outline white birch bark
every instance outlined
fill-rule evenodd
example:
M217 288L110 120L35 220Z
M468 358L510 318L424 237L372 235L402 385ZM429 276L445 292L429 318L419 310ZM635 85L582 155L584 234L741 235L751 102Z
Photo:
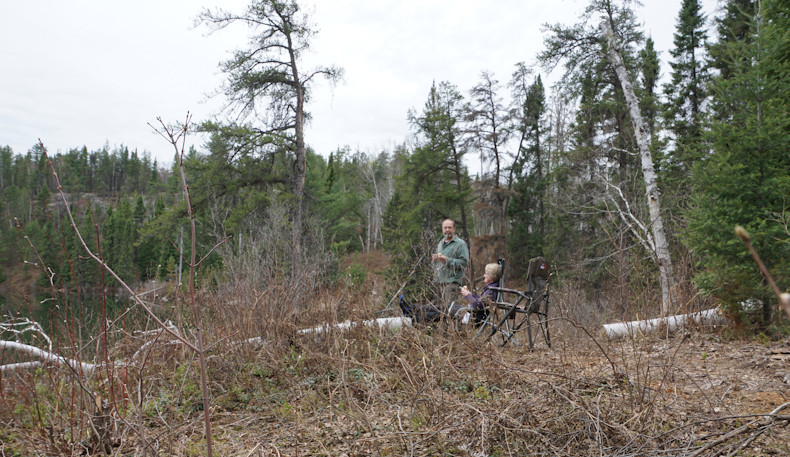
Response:
M673 267L662 219L660 203L660 192L658 188L656 175L650 150L650 139L645 126L631 79L626 68L615 37L609 18L604 18L601 25L607 40L607 58L614 68L622 87L632 121L640 155L650 219L650 224L656 249L652 254L658 264L662 297L662 315L666 316L672 313L674 281Z
M627 336L634 337L644 334L652 333L663 328L668 332L673 332L678 329L694 324L701 325L724 325L728 321L719 308L714 308L703 311L689 314L671 316L645 320L606 324L602 326L606 336L610 339L616 339Z

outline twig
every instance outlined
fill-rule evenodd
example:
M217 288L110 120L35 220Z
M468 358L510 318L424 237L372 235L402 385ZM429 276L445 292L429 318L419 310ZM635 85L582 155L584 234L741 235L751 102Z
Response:
M117 275L113 269L100 258L88 247L81 234L75 222L56 171L52 162L47 155L47 151L40 139L39 143L42 149L42 153L46 158L51 171L56 183L57 190L64 204L65 211L71 225L74 230L80 244L83 248L93 260L100 264L103 270L108 272L133 298L160 327L164 329L191 349L197 352L197 347L189 341L179 335L172 332L139 297L137 293L122 279Z
M790 319L790 294L781 292L775 282L772 276L764 264L751 243L749 233L741 226L735 226L735 234L745 243L752 256L758 265L763 275L769 283L771 287L776 295L786 314Z

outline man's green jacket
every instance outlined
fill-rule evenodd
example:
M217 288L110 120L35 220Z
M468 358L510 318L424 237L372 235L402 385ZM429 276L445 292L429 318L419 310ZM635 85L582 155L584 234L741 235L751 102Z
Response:
M469 260L469 253L467 245L457 234L452 240L448 242L443 238L438 244L437 249L437 253L447 257L446 263L437 262L438 267L435 271L434 281L441 284L446 283L454 283L461 284L463 278L464 272Z

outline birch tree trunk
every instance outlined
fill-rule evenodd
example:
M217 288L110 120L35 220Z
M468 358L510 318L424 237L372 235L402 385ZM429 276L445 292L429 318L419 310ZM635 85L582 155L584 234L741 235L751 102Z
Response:
M645 183L646 193L653 239L654 255L659 268L661 290L662 294L662 315L666 316L671 314L673 306L674 275L672 262L661 215L660 196L656 175L650 150L650 139L640 111L639 105L630 76L626 68L615 37L610 19L606 17L602 22L601 26L607 40L607 58L614 68L622 87L632 121L635 135L641 158L642 169Z

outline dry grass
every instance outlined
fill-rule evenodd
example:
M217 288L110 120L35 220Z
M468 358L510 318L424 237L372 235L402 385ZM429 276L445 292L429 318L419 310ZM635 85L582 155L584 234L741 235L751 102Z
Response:
M296 298L276 289L200 296L205 315L215 456L315 455L407 455L486 456L561 455L650 456L727 455L743 445L742 455L789 455L787 419L770 422L762 415L789 401L790 392L781 375L790 372L790 360L772 355L790 352L788 341L757 343L726 337L724 332L691 331L674 336L612 342L598 341L593 327L582 332L577 321L585 312L569 313L574 294L556 292L554 302L557 318L552 324L554 348L500 348L441 326L390 331L359 327L320 336L299 336L295 330L320 323L372 317L382 302L383 282L379 267L371 268L363 288L346 284L333 290L317 291L311 298L312 312L295 315L283 312L283 305ZM114 455L205 455L198 366L195 356L161 336L145 355L126 368L114 367L110 384L104 370L82 381L82 387L64 368L2 374L0 381L0 455L102 455L102 447L92 430L103 416L88 391L109 399L110 385L115 404L109 412L110 453ZM114 358L129 360L142 343L153 339L127 330L115 332ZM353 262L376 264L383 259L356 258ZM243 341L261 336L254 344Z

